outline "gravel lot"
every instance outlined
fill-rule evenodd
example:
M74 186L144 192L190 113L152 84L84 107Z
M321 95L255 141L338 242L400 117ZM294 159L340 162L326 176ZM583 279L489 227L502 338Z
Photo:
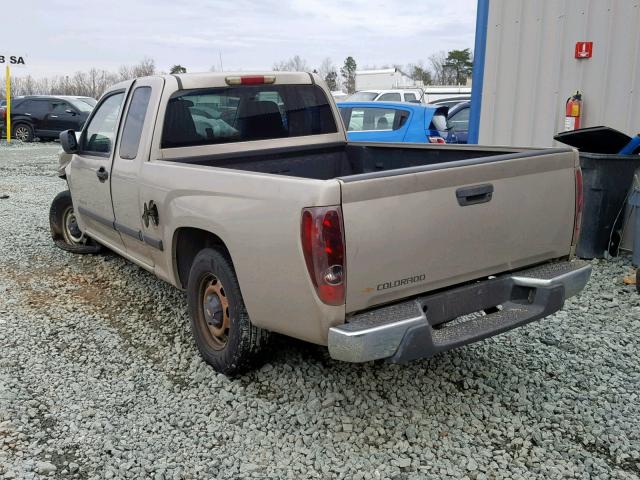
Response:
M56 249L49 238L48 215L50 200L66 186L55 175L57 144L0 145L0 193L11 196L0 201L0 477L9 478L309 478L398 479L601 478L636 479L640 477L640 296L620 282L631 266L629 258L596 263L590 287L555 316L479 344L405 366L381 364L352 365L333 362L322 348L282 339L271 362L258 371L231 381L203 364L191 341L183 294L115 255L75 256Z

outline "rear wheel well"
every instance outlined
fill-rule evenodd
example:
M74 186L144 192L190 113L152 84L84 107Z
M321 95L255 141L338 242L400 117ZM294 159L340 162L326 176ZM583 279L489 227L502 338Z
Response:
M194 260L198 253L205 248L211 248L215 249L225 256L233 266L230 254L227 247L220 237L208 231L202 229L190 227L178 228L174 235L174 255L179 284L182 288L186 288L188 282L190 270Z

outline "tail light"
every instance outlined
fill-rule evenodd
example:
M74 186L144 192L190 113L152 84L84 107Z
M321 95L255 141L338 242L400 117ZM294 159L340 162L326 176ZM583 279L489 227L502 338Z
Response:
M583 195L583 178L582 173L580 167L577 167L575 171L575 207L574 228L573 232L572 245L577 245L578 240L580 232L582 211L583 209L584 196Z
M302 247L308 271L318 296L323 303L330 305L341 305L345 303L345 280L344 235L341 209L339 205L329 207L317 207L304 209L302 213L301 230Z
M439 136L428 136L428 142L434 144L445 144L446 142L444 138Z
M3 120L6 120L7 115L7 111L6 108L3 108L1 109L2 115Z

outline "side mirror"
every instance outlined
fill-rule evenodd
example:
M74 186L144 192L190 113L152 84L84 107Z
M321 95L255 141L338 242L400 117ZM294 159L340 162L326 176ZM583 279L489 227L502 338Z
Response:
M78 152L78 143L76 137L75 130L67 130L59 133L59 139L64 152L69 154L73 154Z

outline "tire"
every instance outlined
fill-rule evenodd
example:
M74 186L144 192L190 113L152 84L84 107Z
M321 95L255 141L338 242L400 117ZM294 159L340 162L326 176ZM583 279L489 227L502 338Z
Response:
M195 258L190 271L187 289L187 296L192 332L196 345L203 359L217 371L229 376L240 374L258 365L270 338L270 332L252 325L244 304L235 272L229 259L217 250L206 248L199 252Z
M61 249L72 253L81 254L95 254L103 251L103 246L86 236L79 230L75 217L71 195L68 190L60 193L55 197L51 204L49 217L51 234L55 244Z
M13 128L13 132L12 137L23 142L32 142L34 139L34 133L32 128L30 125L23 123L18 123Z

